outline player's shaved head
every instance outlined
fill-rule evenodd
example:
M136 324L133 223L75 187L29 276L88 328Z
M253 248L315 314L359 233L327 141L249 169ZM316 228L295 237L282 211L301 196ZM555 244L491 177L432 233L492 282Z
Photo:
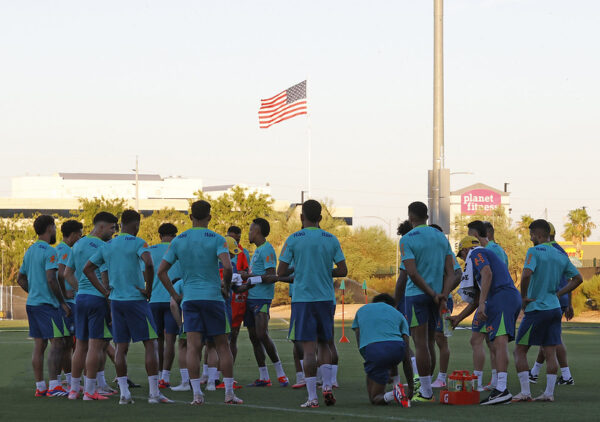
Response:
M412 203L408 206L408 216L411 223L414 227L423 223L428 219L428 210L427 206L422 202L417 201Z
M191 214L193 218L200 221L204 220L210 216L211 208L210 203L204 200L200 200L193 203L191 207Z
M319 223L322 218L321 214L322 210L322 206L318 201L314 200L306 200L302 205L302 214L304 218L308 221L312 223Z

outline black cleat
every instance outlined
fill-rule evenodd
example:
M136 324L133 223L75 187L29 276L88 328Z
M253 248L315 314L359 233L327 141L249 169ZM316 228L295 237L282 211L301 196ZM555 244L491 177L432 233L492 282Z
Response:
M502 392L496 389L494 389L488 397L480 402L480 405L491 405L511 402L513 396L510 393L507 389Z

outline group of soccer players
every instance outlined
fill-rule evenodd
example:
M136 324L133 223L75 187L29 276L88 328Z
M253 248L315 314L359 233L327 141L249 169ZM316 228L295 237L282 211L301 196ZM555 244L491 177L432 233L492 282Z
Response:
M211 220L211 207L207 201L195 201L191 207L192 228L178 235L175 225L166 222L159 227L160 244L150 246L138 236L141 215L133 210L123 211L120 223L112 213L100 212L94 217L92 231L83 237L81 222L70 220L61 225L63 240L55 250L56 230L54 218L47 215L37 217L33 225L39 240L26 251L17 282L28 294L26 306L31 336L35 341L32 361L36 383L36 396L90 400L106 400L118 392L120 405L133 403L127 371L127 355L130 342L142 342L145 349L145 367L148 377L150 403L173 403L160 390L171 387L170 374L178 336L179 362L183 382L171 390L193 392L192 405L204 404L203 383L208 390L224 388L226 404L243 404L235 394L234 361L237 351L237 339L242 321L247 328L259 369L259 377L251 386L270 386L271 382L265 362L267 355L272 362L281 386L290 385L275 346L268 333L269 311L276 282L291 283L292 310L289 338L293 341L298 370L296 387L307 387L308 399L301 407L319 407L317 392L317 366L321 373L323 399L328 406L336 402L332 389L336 385L337 353L332 339L335 304L333 278L347 276L345 259L336 236L320 229L321 204L310 199L302 205L302 229L287 238L278 263L275 250L267 240L270 230L269 221L257 217L249 228L249 240L257 247L252 258L240 244L241 228L231 226L225 237L207 228ZM119 391L113 390L104 379L104 367L107 356L114 360ZM50 346L48 364L49 386L43 378L43 358L49 340ZM59 381L62 370L67 376L68 392ZM205 361L201 377L200 368L203 357Z
M112 213L100 212L94 217L92 231L84 237L81 223L70 219L61 226L63 240L55 249L56 227L52 216L42 215L33 222L38 239L26 252L17 282L28 293L27 312L34 349L32 360L37 396L104 401L119 393L119 404L133 404L127 367L129 342L143 342L150 403L173 403L160 390L192 391L194 405L204 404L203 383L207 390L224 389L226 404L243 404L235 393L234 364L237 353L237 339L242 322L247 327L260 375L251 386L271 386L265 358L272 360L280 386L290 384L268 331L269 311L276 282L289 283L292 306L288 339L294 342L297 387L307 387L308 398L301 408L318 408L317 382L321 381L323 400L327 406L337 403L332 388L337 385L337 352L333 338L335 299L333 278L347 276L347 265L337 237L321 229L321 204L310 199L302 205L302 229L288 237L278 259L267 238L271 230L267 219L256 218L249 228L249 240L256 248L252 258L240 244L241 228L232 225L224 236L208 229L212 211L208 201L193 202L190 215L193 227L178 235L176 226L167 222L159 227L160 244L150 246L138 236L141 218L135 210L124 210L120 223ZM457 254L465 263L464 273L440 227L427 225L427 205L416 201L408 207L408 220L399 227L402 264L394 298L384 293L358 310L353 325L367 376L367 391L372 404L434 402L433 388L445 387L450 350L443 332L445 323L454 327L473 312L472 335L473 362L478 391L492 391L480 404L532 401L529 382L535 383L544 360L547 366L547 388L537 401L554 401L554 384L573 384L561 338L561 315L573 316L568 294L583 280L553 237L554 229L546 220L536 220L529 226L534 247L528 250L519 293L510 275L507 256L495 241L492 224L476 220L468 225L468 234L459 244ZM516 339L514 358L522 391L514 396L507 390L508 343ZM470 283L466 309L452 317L452 290ZM103 376L107 356L114 361L119 391L111 389ZM488 344L493 372L491 384L483 384L484 342ZM169 382L177 344L182 383L175 387ZM527 352L532 345L541 347L535 366L529 371ZM49 339L50 345L48 364L49 386L43 376L43 358ZM431 382L436 364L435 344L440 350L440 370L436 380ZM396 369L402 362L407 384L401 382ZM61 371L67 374L68 392L59 382ZM525 313L517 333L516 324L522 309ZM394 389L384 391L391 380ZM559 364L562 374L557 382Z

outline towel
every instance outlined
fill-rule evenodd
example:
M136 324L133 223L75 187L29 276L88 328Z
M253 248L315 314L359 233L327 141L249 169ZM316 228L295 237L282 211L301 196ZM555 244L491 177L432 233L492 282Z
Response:
M462 300L470 304L474 302L477 290L479 290L474 283L474 277L472 263L470 257L474 250L475 250L481 247L477 247L470 250L466 258L466 262L465 269L463 273L459 287L458 292Z

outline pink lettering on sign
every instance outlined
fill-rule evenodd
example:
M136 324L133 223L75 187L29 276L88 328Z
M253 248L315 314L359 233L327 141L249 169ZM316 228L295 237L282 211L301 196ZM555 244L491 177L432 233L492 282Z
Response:
M501 205L501 195L493 191L485 189L475 189L464 193L461 197L461 214L490 213Z

